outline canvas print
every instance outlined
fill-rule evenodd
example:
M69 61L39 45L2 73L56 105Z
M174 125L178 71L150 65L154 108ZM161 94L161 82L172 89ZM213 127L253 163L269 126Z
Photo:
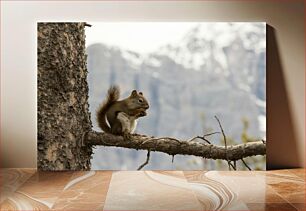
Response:
M266 24L262 22L81 22L79 23L38 23L38 168L48 170L86 170L90 169L97 170L265 170L266 158Z

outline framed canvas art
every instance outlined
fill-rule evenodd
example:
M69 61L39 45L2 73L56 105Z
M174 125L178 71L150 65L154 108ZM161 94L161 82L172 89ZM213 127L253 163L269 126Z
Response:
M46 170L89 170L250 170L265 170L266 164L266 23L262 22L85 22L78 23L38 23L38 168Z

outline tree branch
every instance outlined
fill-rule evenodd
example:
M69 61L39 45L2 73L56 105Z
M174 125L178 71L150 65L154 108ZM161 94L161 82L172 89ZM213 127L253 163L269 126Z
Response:
M150 155L150 150L148 150L147 154L147 158L146 161L136 170L141 170L143 167L149 163Z
M139 150L139 149L144 150L157 151L166 153L170 155L192 155L201 157L209 159L220 159L230 161L234 161L239 160L246 157L266 154L266 144L261 141L251 142L244 144L237 145L233 146L227 146L227 151L224 146L219 146L215 145L196 142L189 142L185 140L180 140L173 138L168 137L164 137L158 138L144 135L134 134L131 135L131 141L124 140L123 136L117 136L110 134L93 131L90 131L85 135L84 139L86 145L95 145L110 146L127 148Z

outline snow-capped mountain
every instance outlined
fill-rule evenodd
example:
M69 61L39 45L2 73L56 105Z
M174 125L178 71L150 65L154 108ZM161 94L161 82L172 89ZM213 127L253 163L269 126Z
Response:
M231 137L239 142L243 128L242 119L247 119L249 123L248 134L253 137L265 137L265 120L266 112L265 105L266 97L265 90L266 84L265 71L266 67L265 60L265 24L259 23L207 23L198 25L186 33L180 42L167 45L160 47L158 51L146 55L99 43L91 45L87 48L88 58L90 105L93 121L95 117L95 110L103 99L110 84L119 84L122 90L123 97L127 96L132 89L141 90L148 99L150 103L149 113L147 117L140 119L137 132L158 136L175 136L179 138L188 138L212 130L218 130L218 126L212 116L217 115L221 120L227 136ZM97 149L93 163L93 168L108 168L112 162L112 168L123 168L119 160L124 159L125 168L134 169L143 161L143 153L127 151L120 151L120 156L109 149ZM157 169L185 168L193 169L200 168L202 164L191 167L187 162L189 157L180 157L176 160L177 164L172 165L168 156L160 154L154 157L149 167ZM221 137L215 137L212 141L218 145ZM92 122L97 130L96 122ZM114 159L118 165L114 167Z

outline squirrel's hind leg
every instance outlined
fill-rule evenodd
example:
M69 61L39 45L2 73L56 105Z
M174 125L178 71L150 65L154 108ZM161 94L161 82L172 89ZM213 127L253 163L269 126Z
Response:
M120 122L115 122L111 127L111 133L115 135L122 135L122 124L121 126Z

